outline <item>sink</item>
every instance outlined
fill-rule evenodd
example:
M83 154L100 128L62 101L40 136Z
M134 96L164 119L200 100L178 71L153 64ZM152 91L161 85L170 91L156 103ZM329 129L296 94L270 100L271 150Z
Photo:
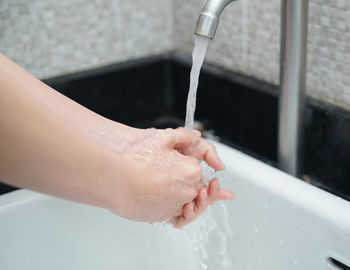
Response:
M220 156L226 165L226 171L218 173L224 187L232 189L238 197L233 201L225 203L229 214L229 222L233 235L228 237L227 246L227 253L232 263L231 269L261 269L265 270L314 269L348 269L346 265L350 266L350 203L340 198L284 173L259 161L223 144L215 143ZM106 210L67 201L25 190L19 190L0 196L0 253L1 269L51 269L126 269L130 270L143 269L155 270L160 269L200 269L198 254L194 250L190 235L184 230L171 229L169 234L161 227L126 220L116 216ZM212 237L207 248L209 254L208 269L224 269L218 260L219 239ZM220 210L220 205L214 205L211 210L216 216L216 220L220 225L224 218Z

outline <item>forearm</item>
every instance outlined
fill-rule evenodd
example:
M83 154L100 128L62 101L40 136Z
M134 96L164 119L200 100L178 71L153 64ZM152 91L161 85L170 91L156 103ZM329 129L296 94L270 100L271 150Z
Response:
M199 213L204 210L207 204L203 196L196 213L191 212L190 202L198 195L197 187L202 177L202 172L197 159L205 160L212 167L219 170L224 168L215 151L215 147L203 141L198 132L191 132L185 129L143 131L128 127L99 116L53 90L30 75L0 53L0 179L6 183L34 190L59 197L109 209L117 214L131 219L151 222L165 220L172 217L177 217L176 226L183 226ZM186 203L187 207L183 218L178 217ZM222 199L226 196L213 196L214 199ZM188 148L196 151L187 152ZM188 157L186 153L193 155ZM219 191L219 187L213 190Z
M13 80L15 80L18 86L22 88L36 100L59 116L64 122L69 124L74 128L94 139L99 142L110 147L117 152L123 151L128 144L133 142L133 137L137 135L140 132L138 130L116 122L112 121L97 114L61 94L31 75L5 56L0 53L0 65L3 71L3 76L11 76Z
M120 181L116 176L116 170L120 178L124 177L121 157L73 129L48 109L31 97L15 78L4 75L5 70L0 67L0 179L10 184L35 190L41 192L72 200L108 208L111 196L108 181Z

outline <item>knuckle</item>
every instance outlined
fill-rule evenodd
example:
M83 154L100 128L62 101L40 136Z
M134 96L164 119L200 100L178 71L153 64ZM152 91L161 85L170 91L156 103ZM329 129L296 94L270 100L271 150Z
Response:
M216 148L214 144L209 142L208 141L208 145L211 150L216 151Z
M207 153L212 152L216 152L216 148L215 148L214 144L210 143L211 142L206 142L206 151Z
M198 190L194 187L192 186L188 188L186 192L186 196L188 201L192 201L193 199L197 197L198 194Z
M180 127L179 127L174 130L181 131L182 131L186 128Z

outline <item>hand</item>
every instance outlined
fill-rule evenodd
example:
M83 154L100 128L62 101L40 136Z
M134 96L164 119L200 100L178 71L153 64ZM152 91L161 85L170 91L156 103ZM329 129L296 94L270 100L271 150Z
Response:
M208 206L219 200L230 200L234 199L235 195L232 191L220 188L219 180L215 178L210 181L208 186L203 186L203 182L198 186L199 190L197 197L193 201L189 203L185 204L183 208L177 211L177 215L170 220L170 223L174 225L177 228L181 228L186 225L193 221L201 215L205 210ZM199 160L203 160L211 167L216 170L224 170L225 166L219 158L217 154L215 146L213 144L201 139L196 145L192 145L188 148L179 149L179 151L187 155L194 156Z
M123 215L128 218L152 222L159 221L169 220L175 227L180 228L189 223L199 216L205 210L207 206L218 200L234 199L234 195L231 191L220 189L218 179L213 179L207 187L203 187L201 168L199 166L198 160L203 160L214 169L222 171L225 167L218 156L214 145L202 139L200 132L181 128L174 130L169 129L165 130L147 129L148 130L134 129L130 128L125 134L128 138L128 143L123 145L125 155L129 156L133 161L141 161L145 162L158 172L156 174L167 180L160 180L165 186L158 186L151 183L151 178L152 172L149 171L142 176L145 180L141 184L147 184L147 188L143 189L144 194L150 194L154 193L154 189L164 191L154 199L154 205L157 199L164 207L161 211L159 207L152 205L153 212L137 207L132 211L134 216L130 217L131 208ZM187 184L186 188L178 186L169 196L164 195L169 193L169 188L180 180ZM191 187L193 195L185 198L180 196L180 190L189 190ZM175 200L174 195L179 197L175 205L167 205L166 200ZM111 135L106 143L113 145L113 138ZM186 171L190 172L191 170L197 173L186 173Z
M203 213L208 206L219 200L231 200L235 197L234 193L228 190L220 188L219 182L217 178L215 178L210 181L209 185L200 189L197 197L191 202L185 204L183 208L178 211L178 216L171 219L170 223L174 225L174 227L179 228L179 229L195 220L197 218Z
M200 139L197 144L193 144L189 147L185 148L181 147L177 148L177 150L185 155L189 156L193 156L197 158L199 160L205 161L209 166L216 170L222 170L226 169L223 163L220 159L213 144L204 140L205 139ZM202 134L198 131L192 131L195 132L199 137Z
M27 73L0 53L0 113L1 136L0 145L4 151L0 151L0 178L10 184L31 189L63 198L110 209L118 214L131 219L154 222L181 215L184 206L184 219L189 220L186 205L194 200L199 203L203 198L202 194L198 195L198 189L202 186L201 179L202 172L197 158L205 161L216 170L225 168L217 156L214 147L201 139L199 132L191 132L184 129L170 130L142 130L134 129L99 116L60 94ZM207 198L211 198L210 184Z
M132 145L123 153L127 175L124 175L122 185L114 187L118 192L117 196L113 196L115 201L111 210L121 216L134 220L154 222L167 220L175 216L176 212L180 209L187 203L191 202L198 194L198 186L202 178L202 171L198 161L195 157L186 156L180 153L177 149L183 149L199 143L201 139L199 133L189 131L185 129L168 130L154 130L146 130L143 135L143 139Z

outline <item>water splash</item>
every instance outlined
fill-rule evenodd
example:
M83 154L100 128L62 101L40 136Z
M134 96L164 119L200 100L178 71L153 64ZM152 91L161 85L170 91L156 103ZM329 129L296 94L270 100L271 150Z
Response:
M213 269L232 269L232 262L229 253L228 244L233 234L228 218L228 214L226 206L223 202L216 203L220 208L209 207L198 220L183 229L189 234L195 251L198 255L200 270ZM221 213L218 213L221 207ZM220 218L216 217L220 214ZM215 247L210 247L215 244ZM210 241L214 239L216 241Z
M170 237L171 236L174 229L172 225L167 221L161 221L163 222L158 222L152 223L153 226L163 233L166 237Z
M209 207L198 220L186 227L185 230L189 235L193 244L194 250L198 255L200 270L215 269L232 269L232 262L229 254L228 245L230 238L234 236L229 220L229 215L225 202L217 202L215 207ZM218 176L218 174L211 168L203 162L202 164L204 183L208 183L210 179ZM219 265L215 264L215 266L212 265L218 261ZM209 241L215 237L215 241ZM217 247L213 248L213 245L218 245Z

